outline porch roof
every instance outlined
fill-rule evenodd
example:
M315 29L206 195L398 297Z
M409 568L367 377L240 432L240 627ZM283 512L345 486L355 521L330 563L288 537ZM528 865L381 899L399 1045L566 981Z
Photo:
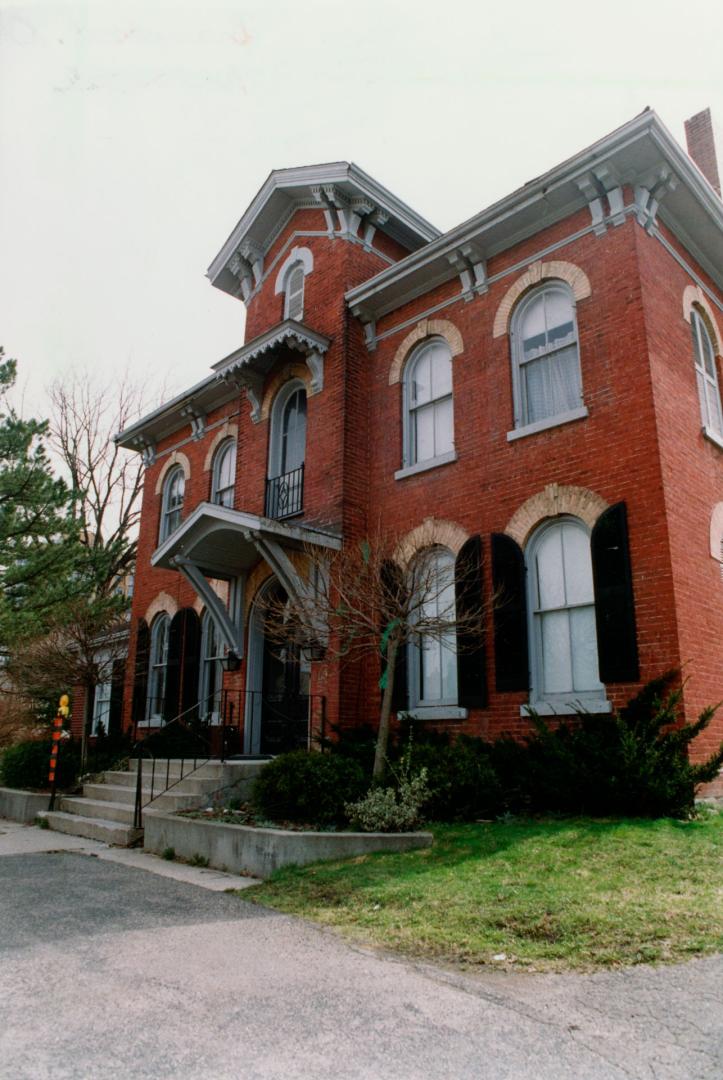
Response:
M339 551L342 539L337 535L307 526L290 524L205 502L199 504L182 524L156 550L150 559L153 566L169 569L178 569L183 560L191 560L203 573L216 578L229 579L252 568L260 557L265 557L265 547L270 542L285 549L300 550L308 544Z

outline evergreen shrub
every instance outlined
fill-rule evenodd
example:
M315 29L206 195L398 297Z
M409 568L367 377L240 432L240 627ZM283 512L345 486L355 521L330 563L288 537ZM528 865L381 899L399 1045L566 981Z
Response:
M11 788L35 790L47 790L49 786L48 778L52 744L50 739L23 741L9 747L4 751L0 760L0 781L3 785ZM61 740L59 747L56 775L57 787L62 789L72 786L76 780L80 769L80 747L72 740Z
M326 827L343 824L345 820L344 804L358 800L365 791L366 785L363 769L356 761L341 754L329 754L301 750L279 755L266 765L255 782L251 800L255 810L269 820L312 824Z

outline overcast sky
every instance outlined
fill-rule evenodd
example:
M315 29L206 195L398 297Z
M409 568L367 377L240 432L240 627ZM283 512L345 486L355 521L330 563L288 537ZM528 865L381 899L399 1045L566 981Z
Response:
M523 0L505 4L468 0L361 0L354 4L333 0L176 0L48 2L0 0L0 343L18 360L25 412L46 410L43 386L73 366L109 379L122 369L176 392L207 375L209 366L243 342L243 305L210 286L204 271L271 169L341 159L355 161L437 226L445 230L604 135L650 105L683 143L683 120L709 104L718 127L723 122L722 3L718 0L608 0L600 4Z

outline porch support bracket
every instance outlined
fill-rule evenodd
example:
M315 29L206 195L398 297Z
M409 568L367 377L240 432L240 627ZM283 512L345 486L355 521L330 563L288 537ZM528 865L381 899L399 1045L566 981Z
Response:
M243 629L232 620L225 606L221 601L198 565L189 558L180 555L173 558L173 563L189 582L203 601L212 618L224 645L239 658L243 657Z
M305 624L311 631L315 641L320 644L326 644L328 637L327 628L314 612L314 598L313 593L307 582L304 581L280 544L276 541L256 533L249 534L260 554L272 569L290 598L296 606Z

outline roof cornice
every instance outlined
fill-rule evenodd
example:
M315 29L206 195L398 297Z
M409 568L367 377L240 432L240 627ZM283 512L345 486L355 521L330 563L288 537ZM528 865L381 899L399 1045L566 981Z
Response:
M591 207L594 199L606 196L615 185L654 185L661 177L660 168L665 165L672 173L669 190L677 189L673 197L668 194L660 207L660 217L682 240L719 285L723 288L723 259L705 250L712 245L703 228L685 228L694 202L703 211L708 231L712 225L719 235L720 252L723 257L723 203L654 112L649 109L609 135L455 227L427 245L348 292L345 297L353 312L366 321L374 320L460 274L466 264L470 294L485 289L485 260L511 247L587 205Z

